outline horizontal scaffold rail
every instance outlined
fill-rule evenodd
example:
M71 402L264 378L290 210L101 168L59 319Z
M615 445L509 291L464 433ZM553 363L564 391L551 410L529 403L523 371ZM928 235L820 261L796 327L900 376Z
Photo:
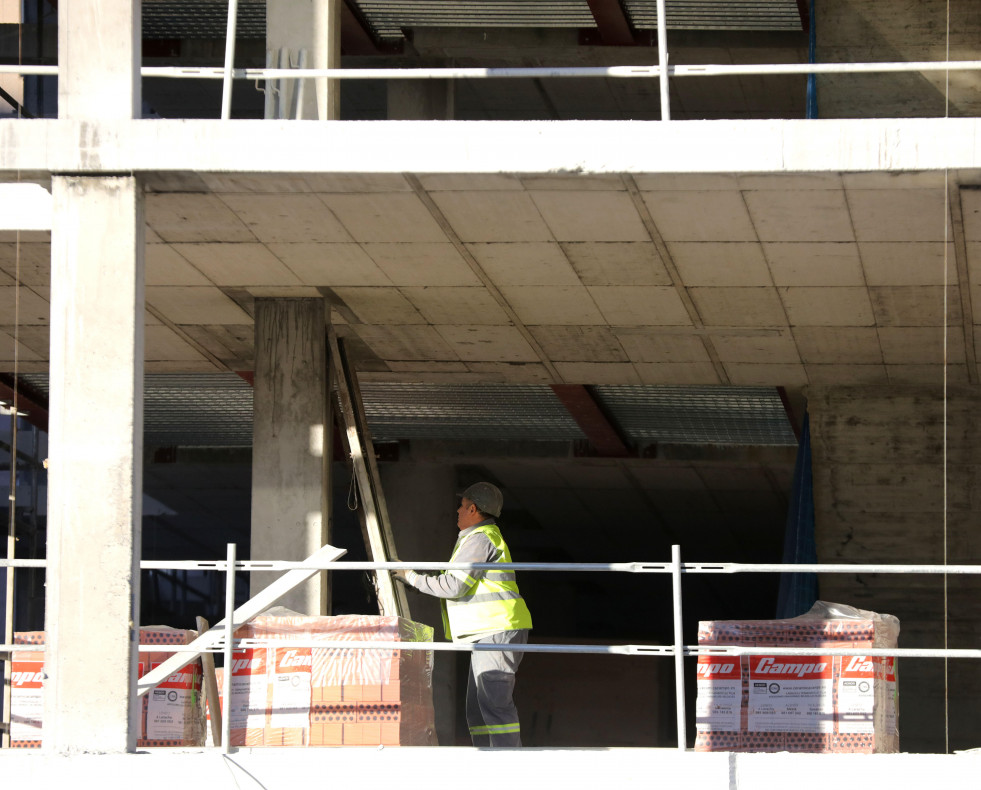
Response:
M298 79L316 78L369 80L444 79L641 78L659 78L662 70L656 65L601 67L513 67L491 68L462 67L424 68L236 68L231 71L232 79L247 80ZM776 75L847 73L883 73L981 71L981 61L931 61L897 62L752 64L713 64L668 66L668 77ZM142 77L181 79L225 79L225 70L219 66L209 67L142 67L140 71ZM25 76L58 76L58 65L34 65L12 64L0 66L0 74L15 74Z
M279 572L291 570L341 570L354 571L377 570L405 570L428 571L451 570L491 570L584 572L673 573L672 565L668 562L558 563L526 562L508 563L487 563L331 561L320 562L300 561L255 561L235 561L234 569L241 572ZM810 563L804 564L757 563L708 563L696 562L681 564L681 572L697 574L770 573L831 573L973 575L981 575L981 564L964 565ZM226 560L189 561L155 560L140 562L141 570L211 570L225 572ZM45 568L45 559L0 559L0 567Z
M366 641L258 638L234 639L234 651L261 648L282 648L340 650L426 650L460 652L517 652L559 654L584 654L646 656L674 656L674 646L629 644L615 645L538 644L515 645L441 642ZM760 655L771 656L852 656L918 658L981 658L981 649L959 648L871 648L789 647L766 646L758 647L699 645L683 646L683 656L735 657ZM225 643L222 639L204 649L184 645L139 645L139 652L170 653L219 653L225 651ZM15 652L44 652L44 644L0 644L0 655Z

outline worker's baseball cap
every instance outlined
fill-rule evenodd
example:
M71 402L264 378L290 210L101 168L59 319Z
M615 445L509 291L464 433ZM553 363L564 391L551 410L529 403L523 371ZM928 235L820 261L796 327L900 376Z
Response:
M488 482L478 482L471 485L458 495L471 501L481 512L494 517L500 516L503 503L503 495L498 487Z

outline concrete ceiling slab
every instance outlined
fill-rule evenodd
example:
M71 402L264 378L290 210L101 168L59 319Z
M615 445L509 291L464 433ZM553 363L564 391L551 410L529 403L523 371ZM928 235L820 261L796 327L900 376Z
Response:
M725 326L744 327L753 326L768 327L785 326L789 323L777 293L771 288L751 287L723 287L711 288L704 287L688 289L704 323L709 326Z
M724 366L728 374L730 383L737 386L769 386L802 387L809 383L806 370L804 364L767 364L726 362Z
M416 195L401 193L366 193L341 195L321 195L322 200L338 218L354 239L359 242L441 242L447 240L444 233Z
M152 359L154 369L202 368L183 343L213 367L216 361L238 371L252 366L251 305L253 297L325 297L333 307L333 322L350 336L367 375L417 380L564 383L728 383L797 386L840 374L850 381L915 380L932 375L936 345L928 331L908 336L894 330L939 328L943 322L943 261L948 260L948 322L961 333L961 309L981 302L981 203L974 189L960 188L964 244L945 247L934 210L944 205L935 174L870 175L830 172L658 174L576 173L401 174L376 178L373 174L201 176L193 192L151 192L147 197L147 326L168 325L180 342L158 329L155 356L172 346L175 359ZM22 330L47 333L50 233L29 240L0 237L0 331L12 335L11 291L20 258ZM47 335L20 340L41 363L47 357ZM966 365L969 349L951 342L951 364ZM189 182L178 177L158 182L169 189L186 188ZM962 303L958 275L972 288ZM852 240L853 219L866 238ZM968 175L953 173L951 183L962 183Z
M443 214L449 221L461 240L465 242L524 241L554 241L552 234L540 215L530 196L521 192L493 192L460 191L456 192L437 192L432 194L432 198Z
M460 358L452 347L441 336L434 327L423 325L410 325L398 326L370 324L352 326L353 331L377 354L384 359L406 361L459 361Z
M676 334L658 334L656 330L645 330L617 327L614 331L619 342L632 362L649 363L661 362L680 363L709 363L710 359L702 338Z
M530 192L531 197L555 238L560 241L575 242L620 241L629 242L649 241L649 236L627 192L597 191L566 191L540 192Z
M316 194L233 194L222 195L224 203L237 214L258 240L265 243L288 242L300 239L313 242L343 242L352 241L352 237Z
M400 288L401 292L415 307L430 324L477 324L500 325L509 324L509 317L489 292L482 287L423 286Z
M468 361L516 362L534 362L539 360L536 352L516 327L510 326L493 326L458 325L436 327L437 332L456 353L460 359Z
M188 343L169 327L161 325L154 325L145 327L145 358L147 362L165 361L174 362L207 362L210 369L215 370L216 366Z
M858 246L852 243L795 242L791 243L771 242L762 244L763 251L768 261L774 284L778 286L859 286L865 284Z
M219 289L211 287L171 286L146 286L146 302L175 324L242 324L251 322L251 317Z
M147 223L159 238L167 242L253 242L257 239L234 211L213 194L170 193L149 195L146 204Z
M44 295L47 289L41 286L30 287L2 286L0 290L0 315L4 316L2 320L4 324L11 327L15 325L15 315L21 325L43 325L48 323L49 305L48 299Z
M176 286L200 286L214 284L185 258L179 254L173 246L165 244L147 244L145 250L145 280L147 285Z
M599 325L607 323L590 294L587 288L580 286L510 286L499 289L523 323L527 325Z
M870 326L875 324L872 307L867 289L859 287L801 287L792 286L779 288L779 292L791 325L796 326Z
M748 191L743 193L760 240L775 242L799 241L804 242L830 242L855 240L843 191L819 190L768 190L764 191Z
M385 274L395 286L421 286L436 283L448 286L476 286L482 283L467 264L452 243L365 243L360 246Z
M269 251L285 265L298 281L311 286L392 286L392 281L381 268L377 265L360 245L352 243L291 242L266 245Z
M935 364L944 359L944 335L941 328L931 327L879 327L878 334L884 362L888 365L909 364ZM947 353L950 360L963 361L965 352L963 334L956 329L947 334Z
M951 225L946 212L945 193L943 189L913 189L909 190L853 190L848 193L848 202L855 230L855 237L860 241L943 241Z
M881 364L882 356L876 329L872 327L795 327L793 332L803 362L808 365L809 376L811 369L811 364L843 366L847 365L864 366Z
M584 285L670 285L672 280L654 244L649 242L603 242L597 243L585 242L567 243L560 244L563 251Z
M748 334L744 335L713 333L712 342L720 360L725 363L790 364L800 364L800 356L793 337L789 331L776 330L765 334Z
M396 325L407 324L426 324L425 319L399 289L391 287L351 287L345 286L333 289L335 294L355 313L362 322Z
M604 319L613 326L690 326L692 322L684 304L675 288L660 286L591 286L586 289L601 312Z
M479 263L481 267L497 286L554 285L564 286L580 285L580 280L560 246L553 242L513 242L509 243L482 243L468 244L467 247Z
M213 284L221 286L239 286L276 285L283 286L302 285L301 280L274 255L267 246L259 243L197 243L197 244L172 244L172 250L189 262Z
M578 382L585 381L595 384L639 384L643 383L636 370L636 366L629 363L605 362L555 362L555 367L566 382Z
M688 241L757 242L758 238L741 194L737 192L709 191L672 191L668 192L644 192L643 197L653 219L665 241Z
M742 242L731 243L727 242L674 242L667 245L673 260L687 286L769 286L773 283L762 248L758 243Z
M549 359L555 361L626 362L628 357L615 332L607 327L587 326L530 326L530 331Z
M868 286L911 286L944 284L944 259L947 258L946 283L953 284L958 282L957 268L952 249L941 243L932 242L877 242L858 244Z
M948 323L959 324L961 320L960 302L954 289L948 289L948 298L945 307L944 298L944 290L942 286L878 286L869 288L869 293L875 313L875 320L881 326L943 326L945 309Z
M655 385L715 385L721 383L718 372L711 363L636 363L634 366L642 384Z

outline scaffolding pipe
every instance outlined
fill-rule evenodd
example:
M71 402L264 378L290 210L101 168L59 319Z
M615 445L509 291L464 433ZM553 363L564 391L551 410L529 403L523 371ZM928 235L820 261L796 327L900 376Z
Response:
M374 68L358 69L336 68L241 68L232 70L233 78L255 80L319 78L381 80L535 78L659 78L661 73L661 66L646 65L640 66L590 67L538 67L482 68L457 67L408 69L402 68ZM962 61L762 64L713 64L665 66L666 73L671 77L819 74L836 73L893 73L918 72L981 71L981 61ZM141 74L145 77L204 79L224 79L225 69L218 67L142 67ZM0 66L0 73L21 73L22 66Z
M682 627L682 591L681 576L682 570L680 558L680 545L672 545L672 591L673 613L674 652L677 727L679 751L684 752L686 748L686 726L684 668L683 662L684 656L683 632Z
M660 101L661 111L661 120L670 120L669 81L667 42L665 0L657 0L657 34L658 44Z
M595 67L459 68L378 68L374 69L316 68L297 69L283 68L246 68L230 69L232 79L260 80L321 78L382 80L536 78L659 78L661 66L644 65L638 66ZM712 64L665 66L669 77L798 75L819 74L943 72L952 71L981 71L981 60L965 61L867 62L856 63ZM147 66L140 69L141 77L203 79L226 79L225 67L165 67ZM28 76L58 76L58 65L38 66L12 64L0 66L0 73Z
M234 635L234 629L236 554L236 544L230 542L227 547L225 616L224 620L225 636L223 648L224 658L223 686L224 708L222 719L221 749L224 754L228 754L230 750L230 736L232 712L232 687Z
M376 570L499 570L503 567L515 571L673 573L672 563L640 562L612 563L551 563L529 562L507 563L467 563L395 561L387 562L355 561L351 562L337 561L312 562L306 561L236 561L236 570L246 572L278 572L290 570L344 570L353 571ZM681 572L694 574L771 573L790 573L795 572L849 574L927 574L981 575L981 564L970 565L824 564L681 563ZM224 570L225 561L163 561L147 560L140 563L141 570ZM46 559L0 559L0 567L46 568Z
M222 106L221 115L222 120L228 120L231 115L232 87L237 19L237 10L238 0L229 0L228 8L223 76Z

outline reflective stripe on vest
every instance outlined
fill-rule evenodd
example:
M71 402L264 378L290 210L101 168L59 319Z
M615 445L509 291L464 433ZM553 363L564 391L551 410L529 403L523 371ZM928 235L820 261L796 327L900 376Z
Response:
M485 571L460 599L443 600L444 627L447 638L452 639L454 634L459 636L519 629L528 629L532 627L531 615L520 593L512 571ZM511 563L510 553L496 525L491 524L475 527L473 532L458 544L450 561L454 561L462 545L478 532L486 536L496 550L496 557L490 561ZM459 575L466 571L457 571Z

